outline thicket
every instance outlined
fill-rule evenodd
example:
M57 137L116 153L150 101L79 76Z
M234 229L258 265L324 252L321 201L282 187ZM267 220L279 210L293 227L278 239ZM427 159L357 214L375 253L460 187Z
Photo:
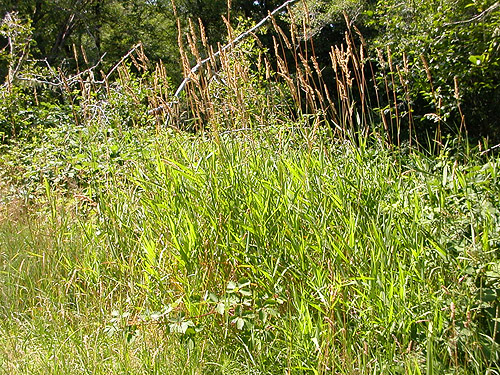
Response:
M498 137L500 127L496 109L500 103L499 84L500 80L499 7L495 1L440 1L420 0L411 2L350 0L337 2L323 1L297 1L292 7L293 20L283 12L274 19L284 35L277 34L273 27L261 28L259 36L260 46L269 52L275 72L278 68L274 48L276 37L280 45L284 43L282 37L291 38L290 25L294 23L297 29L308 28L302 37L308 41L301 48L310 50L302 55L314 54L328 89L338 94L330 57L331 47L343 45L348 28L355 26L362 32L351 36L358 43L362 37L365 53L361 60L369 59L370 66L364 74L364 79L378 81L378 89L362 92L374 108L379 107L404 122L404 129L413 128L413 132L424 138L437 132L456 134L466 129L472 138L489 137L493 143ZM165 76L174 84L180 83L187 70L182 65L178 42L188 43L187 39L193 28L199 33L202 27L208 45L217 50L217 44L226 42L226 22L236 24L242 19L258 21L282 3L275 1L258 2L238 1L131 1L65 0L60 2L26 1L21 4L5 2L0 10L3 16L0 65L4 86L18 92L2 95L2 107L8 111L11 102L17 102L18 109L9 112L38 111L38 103L50 106L66 103L63 96L48 83L60 72L67 75L82 67L95 67L93 71L97 80L103 80L102 71L108 71L140 40L151 67L161 61ZM1 121L0 129L6 139L21 129L36 126L37 116L24 120L26 126L12 116ZM300 41L281 56L293 72L297 57L293 50L299 48ZM201 58L209 57L209 48L200 48L201 56L189 55L188 62L192 66ZM396 92L397 100L379 100L380 91ZM350 25L345 23L344 12L348 15ZM359 95L354 98L357 106L361 103ZM193 41L201 47L201 38ZM13 85L8 82L13 79L19 81ZM393 127L391 133L402 132ZM9 77L14 72L21 77ZM32 80L34 74L40 79ZM13 17L19 21L9 21Z

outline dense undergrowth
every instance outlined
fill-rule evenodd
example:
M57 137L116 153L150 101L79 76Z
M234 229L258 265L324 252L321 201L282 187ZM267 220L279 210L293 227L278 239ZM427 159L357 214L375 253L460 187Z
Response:
M334 141L326 134L292 126L218 135L194 136L168 131L156 135L131 129L115 140L122 158L102 158L99 176L68 198L55 179L43 178L44 191L27 204L24 196L3 204L0 225L1 261L1 368L7 373L382 373L451 373L478 374L498 368L499 193L499 160L459 144L448 145L435 157L411 150L389 151L376 136L342 142ZM102 143L85 141L80 150L84 154L98 153ZM61 176L80 164L62 157L68 167L58 170Z
M322 71L296 51L293 70L278 57L276 70L253 38L223 54L203 71L189 71L189 54L183 54L187 90L175 97L160 63L152 73L139 44L99 82L90 68L69 77L59 75L50 94L63 98L51 106L41 100L44 90L20 84L2 87L2 105L11 110L2 120L11 134L0 155L0 372L7 374L171 374L499 374L500 268L500 192L498 147L484 141L469 143L465 132L448 138L439 130L446 125L436 111L437 127L424 143L415 130L410 103L402 112L394 83L412 73L391 68L386 75L365 78L371 60L363 58L363 45L355 45L353 34L346 33L346 45L331 49L336 88L324 86ZM377 94L378 108L370 100L371 84ZM194 43L190 55L201 55ZM457 84L457 111L461 111Z

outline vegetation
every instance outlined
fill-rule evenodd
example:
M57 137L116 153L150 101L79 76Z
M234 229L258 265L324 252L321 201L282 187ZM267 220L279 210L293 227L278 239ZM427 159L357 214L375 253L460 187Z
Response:
M437 29L429 30L422 20L404 15L410 8L391 2L299 2L288 12L274 15L265 26L236 44L215 48L217 15L259 17L282 3L233 1L233 10L210 8L209 2L179 1L175 11L169 2L61 1L26 1L4 19L1 31L7 42L3 53L5 78L0 93L2 148L0 154L0 374L112 373L143 374L495 374L500 372L500 190L498 145L492 144L498 124L470 124L468 112L487 114L488 107L469 102L469 94L498 91L498 49L491 36L499 5L483 3L458 8L459 2L446 2L438 12L430 1L414 1L411 6L433 17ZM40 62L52 34L18 15L56 16L47 7L70 10L79 5L66 43L82 40L65 56L64 48ZM137 43L126 30L137 30L162 52L178 56L181 66L174 69L145 43ZM240 18L234 29L227 23L229 43L256 24L252 19ZM98 18L101 50L94 56L86 44ZM450 42L463 32L476 39L474 55L468 56L467 46ZM114 60L98 61L112 35L119 41ZM106 20L125 13L130 16L112 30ZM323 44L336 25L343 25L332 45ZM207 17L197 23L186 20L196 9ZM155 26L171 33L165 40L155 40ZM400 37L410 29L420 32L416 42ZM485 138L469 138L467 129L480 129ZM161 9L171 11L173 17L160 22ZM432 43L434 32L443 34L442 43ZM133 16L144 8L152 11L140 19ZM70 57L73 63L58 66L58 60ZM182 35L174 53L171 39ZM442 70L434 68L443 59L449 60ZM477 16L479 26L467 21ZM490 47L487 58L479 52ZM380 21L391 12L390 22Z
M309 30L303 37L309 41L309 54L315 53L326 84L331 88L335 87L330 58L331 46L343 44L348 27L344 19L344 12L348 13L350 26L355 25L362 32L365 46L373 61L373 71L367 71L371 77L374 72L380 81L387 77L390 92L395 85L400 98L398 103L376 103L377 92L365 92L372 100L373 106L397 112L406 127L412 126L422 137L435 131L456 134L466 127L469 135L475 139L486 137L495 142L499 141L500 125L495 109L500 104L500 50L499 39L500 7L495 0L417 0L412 2L359 0L317 1L297 0L291 10L294 17L287 17L282 11L275 21L284 34L277 34L273 27L261 28L260 45L273 52L275 38L291 37L290 23L294 23L297 29L303 31L303 22ZM107 0L26 0L21 2L4 1L0 7L0 16L16 10L18 18L32 30L32 34L21 32L26 44L17 36L16 50L8 54L12 39L5 29L0 37L0 48L5 47L0 58L0 76L6 77L10 58L24 56L30 69L61 69L67 75L82 66L96 66L94 74L100 78L101 71L107 71L140 40L146 55L152 63L162 62L167 76L176 85L183 79L178 44L179 38L188 45L187 35L194 29L199 33L203 27L207 43L217 50L217 44L226 42L226 22L235 25L244 20L259 21L285 1L209 0L129 0L125 1ZM293 66L293 54L289 53L282 57ZM191 54L188 58L190 65L194 65L198 57ZM208 51L205 47L201 57L208 57ZM398 75L405 72L405 79L401 82ZM193 41L201 45L201 37Z

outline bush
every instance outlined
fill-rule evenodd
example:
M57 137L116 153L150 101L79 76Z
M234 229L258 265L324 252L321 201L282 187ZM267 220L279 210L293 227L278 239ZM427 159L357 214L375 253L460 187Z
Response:
M463 114L470 134L474 136L484 136L497 137L500 129L500 121L495 110L500 103L500 46L498 39L500 32L500 5L490 0L477 1L463 0L446 1L420 0L411 2L385 1L378 1L375 10L367 12L366 23L378 29L379 34L375 41L376 48L384 50L390 48L394 64L401 70L405 69L405 59L407 59L411 75L408 83L415 110L415 117L420 119L422 129L432 128L432 122L445 122L451 131L455 131L461 127ZM437 116L429 116L430 111Z

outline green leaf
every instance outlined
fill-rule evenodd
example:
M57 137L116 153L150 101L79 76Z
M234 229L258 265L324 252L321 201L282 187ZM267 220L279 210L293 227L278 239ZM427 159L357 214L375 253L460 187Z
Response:
M192 337L188 337L185 342L186 347L190 350L193 350L195 346L195 342L193 338Z
M483 55L472 55L469 57L469 61L473 63L473 64L477 66L481 65L483 61L482 60Z
M216 308L216 312L221 315L224 315L225 311L225 306L223 302L218 302Z
M209 293L208 298L209 301L214 302L218 302L219 300L217 296L218 295L216 295L213 293Z
M259 313L259 319L265 324L267 322L268 314L265 310L260 310Z
M238 291L242 294L240 295L247 296L252 296L252 291L248 289L241 289Z
M171 332L185 334L187 330L191 327L193 327L196 325L190 320L186 321L176 322L169 325L170 330Z
M227 286L226 289L228 293L230 293L234 292L234 291L237 287L236 283L232 281L229 281Z
M189 320L181 323L182 333L186 333L186 332L190 327L194 327L196 325L190 320Z
M496 279L500 278L500 273L496 271L487 271L485 275L490 278L498 278Z
M235 319L235 321L237 329L242 330L244 326L245 320L239 317Z
M484 289L482 292L481 296L481 300L485 302L491 302L496 300L497 298L497 294L495 290L491 289Z

